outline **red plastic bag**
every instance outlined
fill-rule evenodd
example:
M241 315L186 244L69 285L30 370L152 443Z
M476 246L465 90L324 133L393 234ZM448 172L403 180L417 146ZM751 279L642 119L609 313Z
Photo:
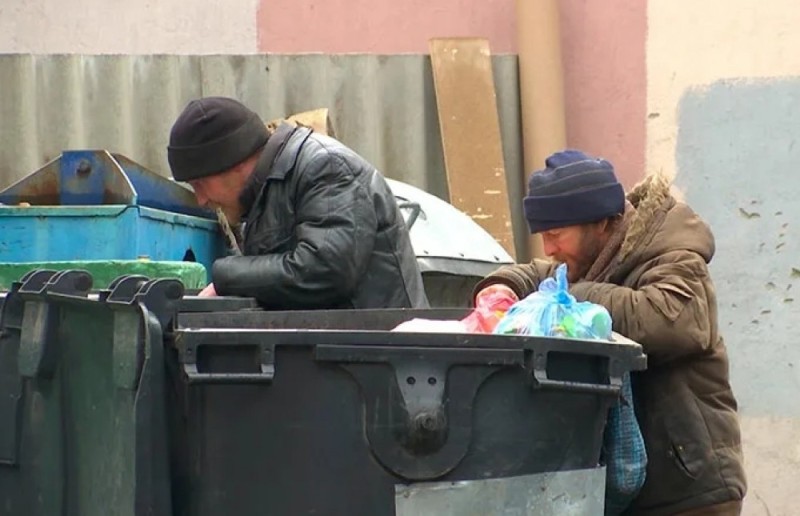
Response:
M508 310L518 299L510 288L501 284L492 285L480 291L476 298L475 303L476 307L470 314L461 321L464 325L467 332L474 333L491 333Z

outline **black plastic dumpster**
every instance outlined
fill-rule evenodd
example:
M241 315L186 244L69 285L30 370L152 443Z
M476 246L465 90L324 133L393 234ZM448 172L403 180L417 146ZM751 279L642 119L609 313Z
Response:
M178 329L168 338L168 363L175 396L172 427L174 457L172 486L176 515L261 514L394 515L396 487L435 480L457 481L514 477L542 472L576 470L597 467L607 409L617 397L622 373L645 366L641 348L636 344L482 335L392 333L385 331L415 315L431 318L461 318L463 310L410 311L376 310L362 311L271 313L254 311L180 313Z
M258 310L250 299L187 299L178 280L122 277L97 295L90 294L91 277L82 271L36 271L14 285L2 308L0 355L4 384L0 385L0 512L5 514L89 516L105 514L158 515L401 515L397 496L408 497L405 506L419 508L427 482L514 480L516 484L535 473L588 471L597 467L607 408L617 399L623 373L646 366L638 344L479 335L393 333L386 330L411 317L450 318L463 316L463 310L389 310L269 313Z

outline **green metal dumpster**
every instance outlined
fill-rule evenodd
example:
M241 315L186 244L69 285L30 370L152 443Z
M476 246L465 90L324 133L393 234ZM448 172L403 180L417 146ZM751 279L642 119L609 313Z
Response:
M163 343L160 322L145 310L141 296L138 300L122 296L126 285L91 296L92 277L84 271L34 271L12 286L3 303L0 319L0 513L12 515L167 515L170 500L165 417ZM182 294L182 285L175 279L148 282L161 302ZM140 277L136 289L146 284Z
M32 271L41 269L57 271L75 269L88 271L93 276L93 288L98 289L106 288L118 277L124 275L140 275L152 278L175 278L181 281L187 289L200 289L206 286L208 282L206 269L201 263L180 261L155 261L140 259L138 260L98 260L0 263L0 291L8 290L15 281Z

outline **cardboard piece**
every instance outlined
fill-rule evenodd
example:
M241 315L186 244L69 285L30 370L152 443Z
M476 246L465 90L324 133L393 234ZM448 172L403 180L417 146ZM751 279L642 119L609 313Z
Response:
M287 122L296 125L300 125L311 128L317 133L329 136L335 138L335 133L329 116L329 112L327 108L321 108L313 110L294 114L284 119L279 119L273 120L267 123L267 127L272 131L278 126L280 122Z
M487 39L476 38L434 38L429 43L446 172L451 204L468 215L494 237L512 257L516 256L507 187L491 58Z

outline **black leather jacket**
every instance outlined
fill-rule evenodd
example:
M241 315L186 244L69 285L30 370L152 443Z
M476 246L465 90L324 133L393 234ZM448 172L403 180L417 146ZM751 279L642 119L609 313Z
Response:
M419 269L406 226L389 186L382 175L364 159L336 140L317 134L306 128L296 128L283 124L269 139L241 196L245 210L243 256L224 257L215 262L211 273L217 294L255 297L266 309L399 308L408 307L423 308L428 306Z

